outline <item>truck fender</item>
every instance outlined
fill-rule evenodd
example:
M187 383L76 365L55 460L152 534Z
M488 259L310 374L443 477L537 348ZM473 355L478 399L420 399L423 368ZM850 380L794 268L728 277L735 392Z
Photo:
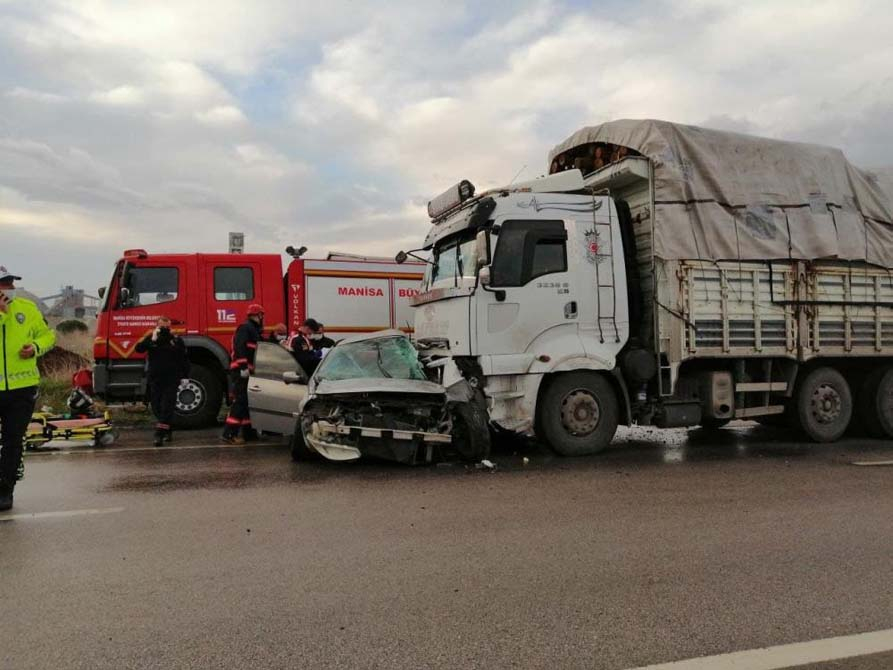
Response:
M187 335L182 337L187 349L201 349L210 352L220 364L225 371L228 368L230 360L229 354L217 341L205 336L193 335Z
M578 370L609 371L615 368L614 361L610 362L599 358L577 355L558 360L553 362L548 371L550 373L566 372Z

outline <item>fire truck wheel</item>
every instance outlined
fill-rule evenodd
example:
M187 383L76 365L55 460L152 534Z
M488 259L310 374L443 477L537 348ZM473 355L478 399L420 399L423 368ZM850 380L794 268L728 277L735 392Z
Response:
M617 397L610 383L601 375L588 372L576 372L560 375L551 382L539 398L538 434L561 456L579 456L597 453L606 448L614 436L619 420L619 409Z
M865 380L860 389L858 406L859 417L867 432L871 437L886 438L893 438L893 368L881 368L871 373Z
M489 457L491 446L491 438L487 413L482 403L471 401L456 404L452 411L452 447L463 461L472 462L478 462Z
M193 364L190 368L189 378L178 390L175 420L175 427L189 429L215 425L223 398L223 383L220 376L208 368L200 365Z
M842 436L850 423L853 411L853 401L849 385L843 376L835 369L828 367L820 367L807 374L799 386L797 394L796 415L801 428L812 441L819 442L834 442Z

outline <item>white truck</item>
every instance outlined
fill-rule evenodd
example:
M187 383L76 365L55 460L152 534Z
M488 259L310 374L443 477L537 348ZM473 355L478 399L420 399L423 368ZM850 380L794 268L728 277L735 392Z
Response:
M796 425L815 441L835 441L856 421L876 436L893 436L893 197L876 176L853 167L838 149L771 140L657 121L620 120L582 129L551 151L549 176L477 194L466 180L428 203L431 227L423 246L431 255L420 295L414 298L416 342L445 385L466 382L496 429L537 436L563 456L595 453L610 443L618 423L718 427L735 418Z

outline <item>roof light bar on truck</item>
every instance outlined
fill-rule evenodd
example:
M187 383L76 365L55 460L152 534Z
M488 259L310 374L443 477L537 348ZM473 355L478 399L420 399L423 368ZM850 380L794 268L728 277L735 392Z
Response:
M459 207L466 201L474 197L475 189L474 185L468 180L463 180L458 183L433 199L428 204L428 211L429 217L433 220L441 218L449 212Z

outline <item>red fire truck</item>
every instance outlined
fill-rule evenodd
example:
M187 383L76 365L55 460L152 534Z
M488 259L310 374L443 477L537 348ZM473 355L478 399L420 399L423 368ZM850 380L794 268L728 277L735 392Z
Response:
M249 303L260 303L266 308L265 332L270 333L277 324L283 324L293 333L305 318L312 317L324 324L328 335L336 340L350 334L397 327L409 331L413 322L409 298L417 294L424 267L422 263L397 265L394 261L331 253L325 260L305 259L288 247L293 258L283 274L281 257L274 254L151 254L141 249L125 250L103 295L94 344L94 386L98 395L108 401L138 400L145 396L145 359L134 351L138 341L154 329L156 320L161 314L172 318L173 329L185 339L191 362L190 379L180 386L177 404L177 420L179 427L195 427L212 424L219 412L227 384L225 371L229 367L231 338L238 325L244 321Z

